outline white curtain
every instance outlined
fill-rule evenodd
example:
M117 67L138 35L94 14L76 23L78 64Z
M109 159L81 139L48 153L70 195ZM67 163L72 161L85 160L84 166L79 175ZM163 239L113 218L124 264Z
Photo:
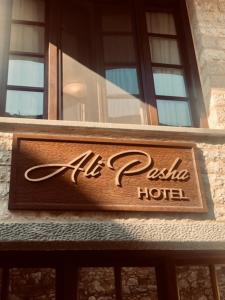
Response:
M182 101L159 100L157 100L157 101L157 106L158 110L159 122L164 125L181 126L190 126L192 125L189 106L188 102Z
M11 33L10 50L15 51L38 53L43 54L44 52L44 27L27 25L17 24L12 24L11 29Z
M150 37L149 39L151 55L152 62L155 63L172 64L179 65L181 64L179 52L178 47L177 40L173 39L160 38Z
M22 20L31 21L44 22L45 14L45 5L43 0L13 0L12 18L16 20Z
M169 13L159 13L148 12L146 15L147 29L149 33L167 34L171 35L175 35L176 33L176 31L174 19L173 15Z

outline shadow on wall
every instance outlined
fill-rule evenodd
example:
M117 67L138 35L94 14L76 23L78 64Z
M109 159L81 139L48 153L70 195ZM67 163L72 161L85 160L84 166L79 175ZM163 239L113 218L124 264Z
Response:
M89 193L85 192L81 189L76 191L86 204L96 207L96 211L90 212L83 212L73 211L69 212L55 211L44 212L20 211L11 211L13 224L0 224L1 229L0 238L5 241L29 241L35 242L48 241L77 242L76 247L99 248L103 247L100 242L104 242L104 249L115 247L127 248L131 247L134 248L144 247L149 249L166 248L176 249L174 248L185 249L193 247L200 249L211 246L217 249L225 245L222 241L211 243L206 241L213 238L209 232L210 224L202 222L189 222L192 221L215 220L214 207L207 174L204 178L205 191L209 208L209 212L205 214L192 214L186 213L178 214L174 213L164 214L160 213L132 212L100 212L101 207ZM51 178L45 188L54 190L54 193L46 194L49 201L49 196L62 190L66 190L68 195L70 190L75 188L68 179L71 171L67 171L54 178ZM31 161L33 166L42 164L41 156L33 156L28 152L24 151L28 166ZM45 199L39 199L38 188L37 193L33 190L33 194L28 194L31 199L45 202ZM213 234L221 236L219 223L214 230ZM19 187L24 185L24 178L20 177L16 183ZM204 160L200 171L205 175L207 171ZM54 164L54 149L50 149L52 157L52 161ZM24 221L16 223L16 218L22 217ZM77 193L72 193L71 201L75 201L74 195ZM24 190L20 196L26 195L28 191ZM202 160L204 153L199 150ZM54 203L54 198L50 198ZM23 164L23 160L19 163Z
M129 243L144 245L148 244L151 247L161 247L161 238L165 247L173 246L173 243L166 240L173 239L177 229L182 227L182 232L188 232L192 226L181 222L193 220L194 221L213 220L215 219L213 202L208 177L207 175L204 178L205 193L207 197L209 212L205 214L192 214L186 213L178 214L172 213L164 214L160 213L120 212L69 212L53 211L49 212L13 211L12 216L16 218L22 216L24 221L28 216L30 223L7 224L1 225L2 229L0 234L2 240L51 241L79 241L97 244L99 243L95 241L104 241L105 247L107 247L107 242L119 244L123 243L124 247L128 247ZM128 98L132 105L126 103L120 107L116 105L111 106L107 113L110 112L112 120L127 122L128 118L130 123L132 119L135 123L140 112L140 103L142 100L133 96L114 84L112 81L105 81L101 75L94 72L90 55L84 52L89 50L84 27L84 32L75 34L68 36L69 33L65 33L65 41L67 38L63 51L63 58L64 62L68 67L66 76L63 80L63 92L65 95L65 110L68 116L75 113L74 108L78 113L77 118L81 120L84 116L84 104L87 109L85 113L90 116L90 120L95 121L100 117L98 108L101 104L98 95L103 92L105 93L107 89L111 96L119 95L123 98ZM68 195L70 190L75 188L69 184L65 173L57 177L57 183L51 184L51 181L56 179L49 179L50 185L55 193L66 190ZM80 195L85 202L96 206L96 210L101 209L99 205L91 195L84 193L81 188L75 192ZM44 163L37 157L32 157L30 153L25 153L27 158L27 162L32 161L32 165L38 165ZM79 49L71 49L71 39L78 39L83 48ZM206 161L204 160L203 151L199 150L202 163L202 173L207 174ZM129 71L123 71L129 73L132 88L136 85L132 84L136 75ZM200 234L202 234L198 224L194 224L193 229ZM98 85L100 87L103 80L106 90L99 90ZM178 221L171 224L160 224L165 221ZM17 184L22 186L24 178L20 178ZM37 200L38 194L33 193L30 197ZM83 20L77 19L77 22L85 23L85 17ZM203 247L208 243L199 243L199 247ZM179 247L187 247L184 241ZM112 69L111 77L115 73L115 69ZM51 153L54 159L54 153L53 149ZM36 223L31 222L32 217ZM93 104L93 99L97 100ZM179 233L177 236L182 237Z
M209 102L209 123L211 128L224 129L225 129L225 105L224 107L225 99L225 85L224 85L220 87L222 88L212 88Z
M103 58L103 49L98 48L100 44L94 32L98 27L97 20L94 20L93 13L93 1L85 1L75 4L71 1L67 1L63 6L62 16L63 30L61 30L61 43L58 45L58 36L52 36L50 47L57 45L62 53L61 59L63 76L61 86L63 98L62 111L64 120L68 120L117 123L130 124L146 124L147 118L139 84L138 73L138 67L136 59L132 29L125 34L122 29L122 33L116 35L110 32L102 38L104 41L105 54ZM52 14L52 20L57 19L57 11L56 14ZM101 57L98 53L102 53Z
M225 12L223 0L199 1L191 0L186 2L190 20L198 64L199 72L200 74L206 109L208 116L209 126L210 128L225 129L225 113L224 109L225 93L225 79L224 67L225 63L224 54L224 16Z

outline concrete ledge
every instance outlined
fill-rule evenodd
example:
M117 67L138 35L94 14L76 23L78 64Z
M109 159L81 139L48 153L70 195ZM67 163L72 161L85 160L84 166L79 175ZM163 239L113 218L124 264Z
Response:
M80 122L71 121L49 120L22 119L16 118L10 118L0 117L0 131L5 132L21 132L40 133L63 134L67 134L93 136L99 136L131 138L146 139L150 138L180 140L192 140L194 139L203 141L207 138L221 140L225 140L225 130L219 129L192 128L163 126L141 125L128 125L120 124L102 123Z
M17 241L10 241L6 242L0 242L0 251L46 251L76 251L83 250L81 251L89 250L93 251L98 250L103 251L107 250L112 251L118 251L122 250L131 251L157 251L158 255L162 251L213 251L213 254L220 252L224 256L225 242L217 242L213 243L207 242L184 242L180 243L170 242L142 242L138 241L134 242L121 241L99 242L97 241L93 242L84 242L76 241L78 242L68 241L44 241L40 242L36 241L27 241L23 242Z
M225 250L225 224L212 222L192 223L183 223L185 224L175 223L171 224L163 222L158 224L144 224L140 223L132 224L128 222L114 223L116 222L77 222L75 223L37 223L23 224L19 223L7 224L0 224L0 237L1 243L24 242L73 242L75 247L84 246L88 249L94 245L101 249L105 247L108 249L121 249L131 244L133 249L159 249L192 250L196 249L209 250Z

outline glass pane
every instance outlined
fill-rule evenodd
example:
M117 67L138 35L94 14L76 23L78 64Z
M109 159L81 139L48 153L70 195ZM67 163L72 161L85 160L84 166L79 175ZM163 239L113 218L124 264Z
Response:
M102 16L102 28L104 32L131 32L132 30L131 17L128 15L124 14L116 15L118 14L114 14L110 15L106 15Z
M39 92L35 92L19 91L8 90L7 92L6 105L6 113L10 116L14 117L41 118L43 117L43 93Z
M216 265L215 267L217 279L217 283L218 283L220 299L222 300L225 299L225 265Z
M182 266L176 268L177 276L177 283L180 300L198 300L196 299L212 300L214 299L213 294L210 278L210 274L209 269L207 266Z
M180 58L177 41L173 39L157 38L150 37L149 40L150 44L151 56L152 62L156 63L173 64L180 65L181 63Z
M96 299L109 300L116 300L115 289L115 284L114 273L113 268L96 268L90 267L92 268L81 268L79 272L78 293L77 299L80 300L92 300Z
M176 31L174 19L173 15L169 13L164 13L148 12L146 13L147 29L149 33L163 34L174 35L176 34Z
M80 121L84 121L86 120L85 113L85 103L80 103L76 101L71 97L65 94L63 96L63 120Z
M39 53L43 54L44 52L44 28L39 26L16 24L12 24L11 29L11 33L10 50L15 51L30 52L35 53Z
M8 85L26 86L37 87L43 87L44 85L44 63L42 58L38 58L22 56L10 56L9 60L8 79Z
M12 17L15 20L24 20L29 21L44 22L45 14L45 8L44 1L42 0L13 0L13 4Z
M135 68L117 68L115 69L107 69L106 71L106 75L107 83L106 81L107 93L109 95L116 95L127 94L127 93L136 95L139 94L138 82L137 77L137 72Z
M144 299L149 300L156 300L158 299L156 278L155 269L153 268L130 267L122 268L122 299L125 300L135 300L140 299L140 300Z
M142 112L141 104L140 100L134 97L130 99L119 99L121 98L115 99L108 99L108 121L112 123L134 124L139 124L143 123Z
M192 125L189 106L188 102L182 101L161 100L157 100L157 107L158 111L159 123L164 125L179 126L190 126Z
M15 300L23 300L27 299L32 300L52 300L56 299L56 294L55 290L56 282L56 273L54 269L46 268L39 269L21 268L13 268L9 270L9 284L8 299Z
M102 39L104 39L104 55L105 63L133 63L136 61L134 47L133 37L131 36L106 36Z
M99 121L99 112L98 108L99 104L98 93L98 81L100 80L100 76L87 67L80 63L74 58L69 56L70 55L63 54L63 116L64 120L89 121Z
M91 59L92 38L91 31L91 19L90 12L87 5L83 5L77 1L64 1L62 8L63 9L62 14L62 20L61 41L61 48L62 52L68 55L72 58L89 67Z
M181 70L169 68L158 68L154 67L153 69L153 73L155 88L156 95L176 96L185 97L186 97L186 92L184 78L183 71Z

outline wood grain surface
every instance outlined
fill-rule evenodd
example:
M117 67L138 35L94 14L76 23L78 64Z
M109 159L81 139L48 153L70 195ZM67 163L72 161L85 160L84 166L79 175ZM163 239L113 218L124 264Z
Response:
M174 212L206 212L207 208L204 200L201 181L199 177L198 164L196 156L195 145L190 143L184 143L137 141L100 138L94 138L42 135L14 134L9 209L48 210L76 210L115 211L151 211Z

